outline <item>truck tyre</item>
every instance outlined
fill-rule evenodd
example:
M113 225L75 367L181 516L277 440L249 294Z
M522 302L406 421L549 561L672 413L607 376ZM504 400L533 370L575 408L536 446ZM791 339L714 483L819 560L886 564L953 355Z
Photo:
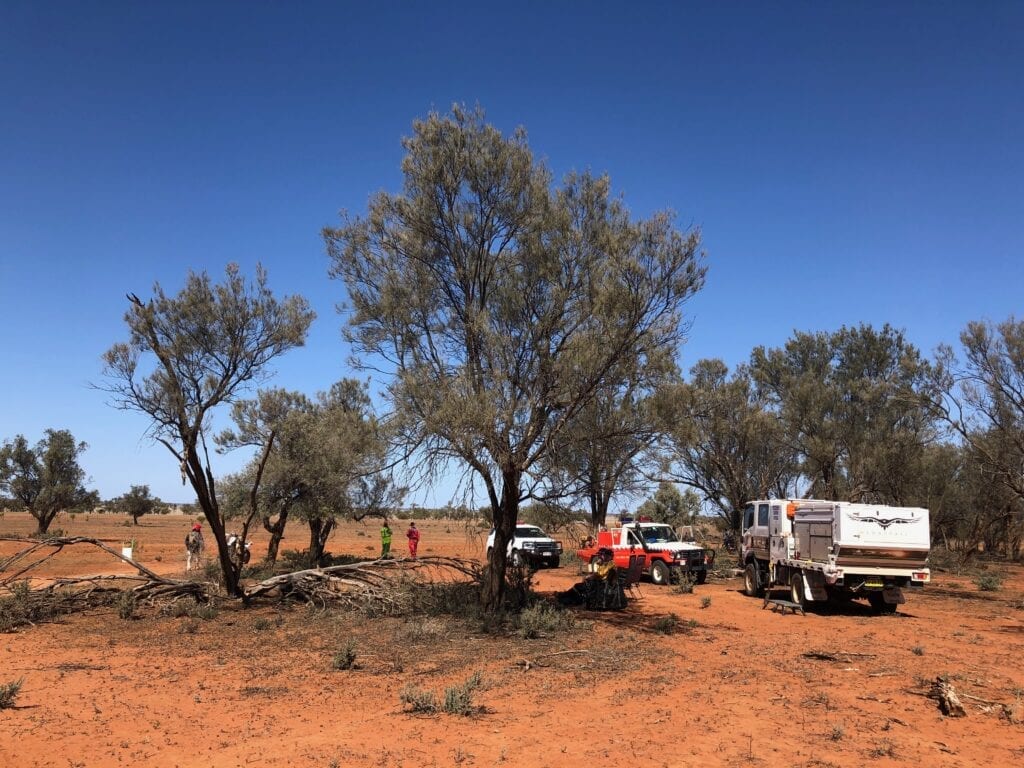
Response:
M882 592L868 592L868 601L874 611L881 614L892 614L896 612L898 605L897 603L889 603L885 601L884 596Z
M550 562L550 567L553 568L558 568L560 565L560 558L558 557L554 557Z
M521 567L524 563L524 559L519 550L513 550L510 558L511 564L515 567Z
M652 584L661 585L669 584L671 575L668 567L662 560L655 560L651 565L650 572Z
M756 563L751 562L746 565L744 572L744 591L747 596L756 597L763 596L763 588L760 582L759 573Z
M790 586L791 588L791 601L802 608L806 607L806 601L804 589L803 575L798 571L792 575Z
M694 572L695 582L699 585L705 584L707 579L707 570L702 570L700 571Z
M486 558L488 562L491 560L493 549L492 547L488 547L486 551Z

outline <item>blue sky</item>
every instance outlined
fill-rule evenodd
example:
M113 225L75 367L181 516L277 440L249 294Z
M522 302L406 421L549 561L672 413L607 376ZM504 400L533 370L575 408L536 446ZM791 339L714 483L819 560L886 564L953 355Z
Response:
M319 313L307 346L281 359L272 383L313 393L350 374L334 304L345 297L340 283L329 280L320 228L336 222L340 208L360 214L374 191L399 189L400 140L415 118L458 102L481 105L502 131L525 125L533 149L559 175L573 168L606 172L636 216L671 207L682 225L702 228L709 269L707 287L689 305L693 327L681 365L709 356L742 363L755 345L781 346L794 330L828 330L859 322L900 326L925 353L956 338L968 320L1021 316L1024 193L1024 6L1018 3L453 3L44 3L7 1L0 5L0 302L6 317L0 378L0 440L22 433L33 443L47 427L66 428L91 445L82 462L104 498L143 482L165 500L192 501L167 451L144 440L145 420L113 409L90 384L102 381L101 353L124 337L125 292L148 296L154 280L176 292L190 268L220 276L226 263L265 264L275 293L303 293ZM412 500L443 504L449 487ZM234 470L243 457L219 459L217 469Z

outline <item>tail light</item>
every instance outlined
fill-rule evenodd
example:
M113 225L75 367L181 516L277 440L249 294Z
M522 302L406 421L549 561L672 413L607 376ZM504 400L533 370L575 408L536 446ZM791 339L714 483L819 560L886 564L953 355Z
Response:
M925 571L923 572L912 572L912 581L930 582L930 572Z

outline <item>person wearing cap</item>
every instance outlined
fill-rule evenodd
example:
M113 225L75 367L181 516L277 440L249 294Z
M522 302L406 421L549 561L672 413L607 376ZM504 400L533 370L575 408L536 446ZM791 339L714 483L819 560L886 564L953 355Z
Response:
M420 533L416 526L415 522L411 520L409 528L406 533L408 541L409 552L411 559L416 559L418 545L420 538Z
M190 532L186 535L185 544L187 557L186 562L186 572L192 570L193 558L195 558L197 569L200 565L205 544L203 537L201 524L197 521L193 525Z
M382 549L381 552L380 559L390 557L390 550L392 539L392 532L386 519L383 522L380 532Z

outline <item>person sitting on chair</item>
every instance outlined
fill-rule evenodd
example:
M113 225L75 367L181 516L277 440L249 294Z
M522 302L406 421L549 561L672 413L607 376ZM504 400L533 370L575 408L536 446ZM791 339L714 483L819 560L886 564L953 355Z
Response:
M618 585L618 572L613 559L613 553L610 548L602 547L598 552L594 560L597 568L582 581L578 583L566 592L562 593L558 596L559 602L569 605L591 605L599 595L603 595L610 585Z

